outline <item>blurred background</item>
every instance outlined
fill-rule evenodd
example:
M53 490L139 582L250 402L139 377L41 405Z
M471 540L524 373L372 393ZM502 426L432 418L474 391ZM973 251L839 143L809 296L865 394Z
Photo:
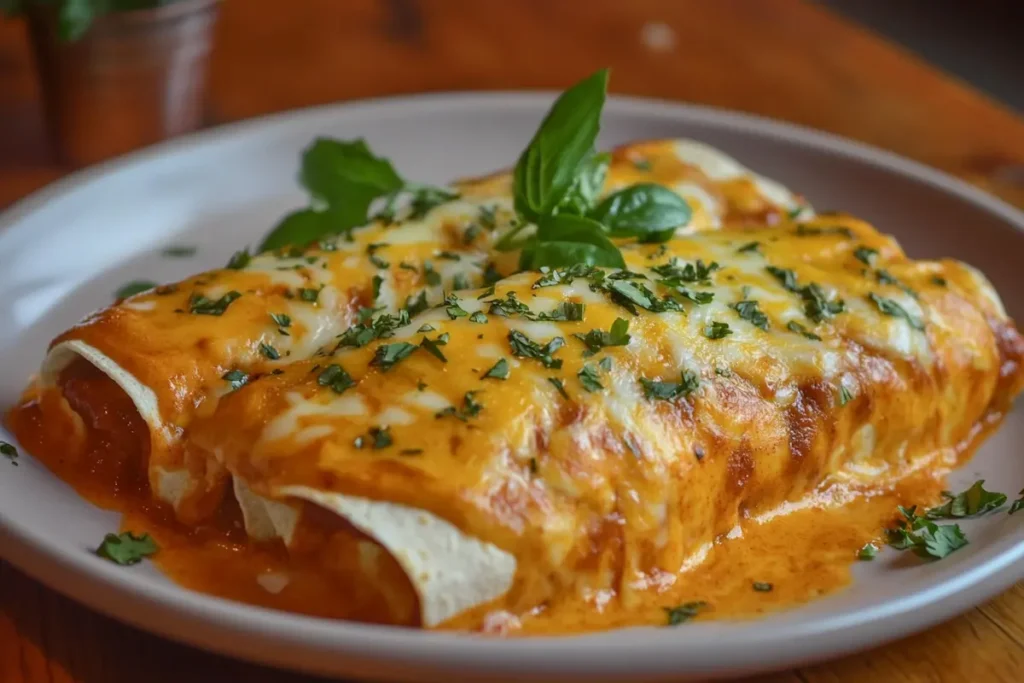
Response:
M224 0L0 0L8 19L0 20L0 207L73 169L188 131L291 108L352 99L424 91L483 89L562 88L598 66L613 66L612 91L734 108L801 123L878 144L956 173L1013 199L1019 199L1024 172L1014 151L1024 145L1018 117L1024 104L1024 2L992 0L716 0Z

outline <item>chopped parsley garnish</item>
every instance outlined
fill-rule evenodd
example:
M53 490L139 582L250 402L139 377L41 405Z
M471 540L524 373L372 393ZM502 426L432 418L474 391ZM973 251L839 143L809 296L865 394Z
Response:
M231 256L226 266L229 269L239 270L245 268L250 263L252 258L247 249L242 249L244 250L237 251Z
M423 271L426 282L428 286L437 286L441 285L442 280L441 276L433 267L430 261L425 261L423 265Z
M464 394L462 409L459 409L454 406L450 406L435 414L435 418L439 419L444 417L451 416L465 422L470 418L477 417L482 410L484 406L475 400L476 391L469 391Z
M472 285L467 275L463 273L458 273L452 277L452 290L463 290L472 288Z
M386 260L381 257L371 253L368 258L373 265L377 268L383 270L390 268L390 263Z
M417 329L417 333L423 333L435 331L436 329L434 326L426 322Z
M197 252L197 247L188 245L172 245L161 250L161 254L164 256L174 258L184 258L194 256Z
M667 297L658 299L652 291L642 284L619 279L609 280L604 286L605 291L609 293L612 300L625 308L634 315L638 314L635 306L654 312L677 311L683 310L678 301Z
M444 250L437 253L437 257L443 259L448 260L457 261L461 260L461 256L457 253L445 250Z
M447 339L443 335L438 337L438 340L431 340L425 336L423 338L419 346L444 363L447 363L447 359L439 348L447 343Z
M949 284L945 278L935 275L937 276L933 276L931 280L933 284L938 286L945 287Z
M721 268L717 262L706 264L700 259L693 263L683 263L674 256L668 263L653 267L650 269L661 277L671 280L676 280L682 283L697 284L709 284L711 274Z
M969 489L954 495L948 492L943 494L947 499L945 503L939 506L929 509L925 516L929 519L948 519L969 517L982 514L994 510L1004 504L1007 499L1006 494L984 490L983 486L984 480L978 480Z
M863 263L868 266L873 266L874 261L878 255L878 250L862 246L855 249L853 253L854 257Z
M651 162L643 158L633 159L632 163L635 169L640 171L647 172L651 170L652 168Z
M407 297L404 308L405 311L407 311L409 316L414 316L428 308L427 294L426 290L421 290L415 299L411 296Z
M596 328L584 334L575 333L573 336L583 342L591 355L606 347L615 346L627 346L630 342L631 338L628 332L628 321L621 318L616 318L608 332Z
M157 286L156 282L141 280L135 280L127 283L118 288L115 293L115 299L124 299L134 295L151 289Z
M299 288L298 293L301 300L312 303L316 302L323 287L318 288Z
M940 559L965 546L968 542L959 525L938 525L924 517L916 516L916 507L906 508L899 506L904 519L899 521L896 527L887 531L889 546L899 550L912 550L920 557L926 559Z
M413 264L404 261L400 262L399 266L401 269L410 271L415 273L419 272L418 268Z
M600 271L593 266L586 264L575 264L562 268L557 268L549 269L545 267L540 270L544 275L532 285L533 289L564 284L570 284L577 278L588 278Z
M358 348L364 346L374 340L391 337L396 329L409 323L409 313L404 310L397 315L383 314L379 316L370 323L362 322L352 326L343 332L339 337L337 348L349 347Z
M468 312L459 306L459 298L453 294L449 294L445 301L446 306L445 310L450 319L454 320L458 318L468 317Z
M493 230L496 226L496 216L497 206L480 206L479 211L478 220L481 225L489 230Z
M857 558L863 561L868 561L872 560L876 557L878 549L873 543L867 543L858 551Z
M337 394L342 394L348 389L354 387L356 383L345 369L337 364L331 364L319 372L317 379L318 386L328 387Z
M920 298L919 297L918 293L903 283L884 269L879 269L875 272L877 281L881 284L897 286L910 296L916 299Z
M285 330L291 325L291 318L286 314L280 313L271 313L270 316L272 320L278 327L278 332L289 337L289 333Z
M794 271L767 265L766 270L775 277L786 290L800 295L804 302L805 315L814 322L822 322L845 310L845 303L840 299L831 299L819 285L814 283L801 287Z
M1012 503L1008 511L1008 514L1013 514L1022 509L1024 509L1024 488L1018 494L1020 497Z
M542 346L517 330L513 330L509 332L508 338L513 354L518 357L530 358L538 360L547 368L558 369L562 367L562 359L553 359L552 354L566 344L562 337L556 337L550 340L546 345Z
M586 391L591 392L601 391L605 388L600 381L597 369L592 365L586 364L578 371L577 376L581 384ZM605 360L611 360L606 358Z
M854 397L852 393L847 389L845 385L840 384L839 391L839 401L841 406L844 406L851 401Z
M390 432L390 428L386 426L384 427L373 427L369 429L367 435L357 437L352 444L357 448L361 449L368 446L376 450L387 448L393 444L393 439Z
M772 583L766 582L759 582L755 581L752 585L754 591L761 592L771 592L774 587Z
M374 275L371 281L372 285L372 297L375 302L380 296L381 288L384 282L384 278L378 275Z
M736 311L740 318L763 330L768 330L769 324L768 318L759 308L758 302L753 300L742 300L730 306Z
M481 324L486 324L488 321L486 314L481 311L477 311L469 316L469 320L474 323Z
M533 315L531 309L524 303L519 301L514 291L507 291L505 299L497 299L487 302L489 305L488 313L495 315L500 315L506 317L513 317L517 315L528 317Z
M399 454L405 456L410 456L419 455L423 453L425 449L417 448L407 448L399 451Z
M130 531L117 534L107 534L103 541L95 551L98 556L120 565L125 566L133 565L141 562L143 558L153 555L159 550L158 546L149 534L145 533L137 535Z
M737 253L756 253L760 254L760 242L756 241L751 242L747 243L737 249Z
M787 329L790 331L801 335L808 339L816 341L822 341L821 337L809 331L808 329L798 322L794 321L790 321L787 325Z
M841 235L847 238L853 238L853 231L849 228L841 226L829 227L824 227L810 226L802 224L798 224L794 234L801 237L829 235Z
M552 384L555 388L562 396L565 400L570 400L570 395L566 392L563 381L561 379L553 377L547 378L548 382Z
M692 601L673 607L666 607L662 609L666 612L667 621L667 625L674 626L681 624L697 616L699 612L707 606L706 601Z
M271 345L270 345L260 341L259 348L260 354L271 360L276 360L280 359L280 353Z
M709 321L705 326L703 332L705 337L715 340L717 339L721 339L733 333L728 324L716 321Z
M911 314L897 302L891 299L879 296L874 293L869 293L868 297L878 308L883 313L890 316L904 319L911 327L917 330L924 330L924 323Z
M440 205L459 199L460 195L441 188L429 186L416 186L412 191L412 195L409 206L410 206L409 220L420 220L429 212Z
M18 452L15 446L5 441L0 440L0 454L8 458L13 462L18 456Z
M381 367L382 371L386 372L393 368L396 364L410 356L418 347L412 344L405 342L400 342L396 343L383 345L377 348L374 357L369 365Z
M503 279L503 275L498 271L492 262L488 262L485 267L485 270L483 276L484 284L491 285Z
M497 361L494 366L493 366L482 375L482 378L489 378L503 380L507 379L509 375L509 365L506 359L502 358Z
M482 294L477 297L477 300L482 300L494 295L496 290L495 284L492 284L484 290Z
M226 310L230 304L241 296L240 292L232 290L222 296L216 300L212 300L201 294L197 293L193 293L190 297L188 303L188 309L190 314L221 316Z
M471 245L482 232L482 228L476 224L470 224L464 232L462 242L466 245Z
M699 386L699 377L691 371L685 369L681 374L681 382L668 382L641 377L640 382L643 387L645 397L650 400L658 400L673 401L678 398L685 397L694 392Z
M556 308L549 312L543 312L536 315L536 319L542 321L582 321L584 317L585 304L577 302L561 302Z
M244 372L235 368L225 373L220 378L229 382L232 390L237 390L248 382L249 376Z

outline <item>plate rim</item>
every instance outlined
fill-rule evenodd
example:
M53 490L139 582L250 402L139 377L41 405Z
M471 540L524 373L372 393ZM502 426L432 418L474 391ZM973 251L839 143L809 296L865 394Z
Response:
M497 639L327 620L266 609L155 583L83 553L68 553L66 546L37 534L0 510L0 534L7 561L61 593L101 613L172 640L261 663L320 672L340 672L326 661L336 658L350 675L365 667L368 672L406 671L411 667L426 667L424 672L468 667L481 672L499 670L508 675L544 674L600 676L645 675L701 675L765 671L849 653L921 630L974 606L1024 577L1024 527L1001 538L987 549L987 558L965 571L941 578L893 602L756 632L757 620L732 627L756 661L739 653L731 662L687 661L688 669L674 672L668 664L683 664L672 652L681 648L679 632L645 628L645 639L615 639L609 632L576 636ZM557 92L528 90L414 94L323 104L241 120L163 142L69 174L14 203L0 214L0 246L20 233L17 223L52 200L113 173L215 142L334 114L360 118L385 109L410 120L436 109L475 107L483 116L512 107L544 110ZM946 173L880 148L801 125L719 108L641 97L610 95L605 113L659 117L764 137L842 157L924 183L997 218L1024 234L1024 214L1001 200ZM260 645L271 642L317 653L306 666ZM137 600L114 600L128 589ZM173 614L173 624L164 623L164 614ZM636 661L656 663L645 668Z

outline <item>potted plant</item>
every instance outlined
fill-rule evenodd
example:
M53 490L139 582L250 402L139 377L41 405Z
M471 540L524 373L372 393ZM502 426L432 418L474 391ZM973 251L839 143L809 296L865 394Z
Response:
M206 65L220 0L0 0L0 9L9 15L26 16L40 79L48 126L59 160L74 166L89 164L199 127L202 123Z

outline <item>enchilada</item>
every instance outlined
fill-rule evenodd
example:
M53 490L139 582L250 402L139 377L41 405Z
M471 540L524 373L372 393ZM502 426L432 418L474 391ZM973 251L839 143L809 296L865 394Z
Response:
M797 551L817 535L801 514L825 509L837 534L835 568L853 558L849 544L873 539L898 504L930 502L945 472L964 458L1020 391L1022 342L988 282L970 267L953 262L912 262L892 239L845 215L814 216L780 187L723 159L708 171L708 149L689 142L640 143L613 153L602 179L591 136L567 141L568 175L535 160L552 148L539 142L558 118L558 103L512 174L472 182L422 216L390 216L329 245L288 249L121 302L57 339L37 385L10 417L22 443L83 490L126 513L125 528L154 534L162 567L186 585L250 602L328 616L396 624L509 632L557 632L688 619L706 609L729 615L750 606L732 594L713 601L701 568L726 566L758 593L773 592L767 569L744 554L767 545L765 529L788 525L796 546L777 553L796 575ZM466 242L466 232L503 200L507 222ZM436 218L462 202L477 202L462 223ZM466 270L439 273L441 260ZM722 563L723 548L742 561ZM282 273L302 280L277 286ZM406 230L424 239L394 240Z

